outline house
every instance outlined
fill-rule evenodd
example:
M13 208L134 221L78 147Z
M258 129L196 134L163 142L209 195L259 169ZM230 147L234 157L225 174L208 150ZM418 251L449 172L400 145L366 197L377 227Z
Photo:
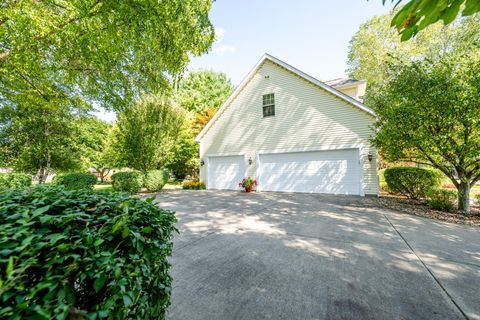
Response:
M377 160L377 151L370 141L373 131L371 127L375 119L375 113L360 101L365 91L366 82L339 78L330 82L321 82L271 55L265 54L195 139L200 145L200 179L206 183L207 189L227 189L238 190L238 183L245 177L250 176L258 181L257 191L301 192L358 195L377 195L379 191Z

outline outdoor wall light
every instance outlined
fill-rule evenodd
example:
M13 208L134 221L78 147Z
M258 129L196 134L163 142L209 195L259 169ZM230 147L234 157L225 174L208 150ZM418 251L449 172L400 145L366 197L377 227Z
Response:
M248 164L251 165L252 165L253 161L251 157L248 159Z
M367 157L370 163L373 159L373 157L372 153L369 152L367 156Z
M205 163L204 160L201 160L200 163L201 166L204 166Z

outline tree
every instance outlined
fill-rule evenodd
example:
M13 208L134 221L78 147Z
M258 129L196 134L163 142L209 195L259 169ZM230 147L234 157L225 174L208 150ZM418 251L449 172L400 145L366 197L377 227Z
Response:
M459 12L464 16L469 16L480 11L480 0L449 0L445 1L431 0L410 0L405 5L400 8L391 21L391 25L396 27L401 36L401 41L409 40L419 32L428 26L442 20L446 26L455 20ZM402 0L391 0L391 2L396 1L396 6L402 3ZM383 4L388 0L382 0Z
M117 122L117 139L115 146L121 160L129 167L145 172L148 170L161 168L165 163L172 151L177 141L179 132L184 124L186 116L185 111L173 100L167 96L163 95L146 95L132 107L120 113Z
M178 92L181 105L183 107L187 110L196 113L203 113L208 108L218 109L227 99L233 91L233 86L228 78L225 74L207 70L202 70L198 71L192 71L184 78L180 80Z
M390 27L390 21L393 17L394 13L386 15L377 16L360 25L359 29L350 41L347 65L347 72L350 77L358 79L365 79L368 83L367 91L373 90L388 77L389 64L395 63L407 63L418 60L427 59L434 60L438 59L443 55L452 51L469 51L477 47L480 42L480 17L476 16L463 19L446 27L439 24L432 25L414 38L407 42L401 42L395 30Z
M112 160L111 156L107 151L108 147L108 136L111 126L108 122L99 119L93 116L89 116L80 120L79 126L81 130L80 139L80 143L82 147L82 158L85 168L93 168L101 182L103 182L105 178L110 172L114 164L114 160Z
M139 98L142 93L157 92L166 86L170 76L181 73L188 63L190 57L206 52L214 41L214 30L208 18L211 2L202 0L168 1L147 0L137 1L75 0L64 1L52 0L48 1L3 1L0 5L0 101L19 104L24 102L19 92L47 100L52 96L65 99L78 98L88 104L95 102L99 105L111 109L123 109Z
M382 154L388 160L407 160L428 164L442 171L458 189L458 208L466 213L470 212L469 199L470 187L480 180L480 54L476 51L460 55L453 53L444 56L438 61L425 60L413 62L407 65L392 65L390 69L390 80L381 86L379 90L371 92L368 98L378 117L375 126L378 131L374 141Z
M70 112L73 106L45 104L40 100L25 106L6 106L1 109L0 124L0 138L4 150L2 163L20 171L38 175L39 183L44 183L49 174L56 171L65 171L79 169L81 165L81 148L77 139L80 133L77 126L78 115Z

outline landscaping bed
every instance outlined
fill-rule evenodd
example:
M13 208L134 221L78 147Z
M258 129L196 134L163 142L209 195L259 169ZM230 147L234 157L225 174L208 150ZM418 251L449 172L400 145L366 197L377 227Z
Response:
M447 212L430 209L426 204L426 200L418 200L410 199L406 197L387 193L383 193L377 198L372 197L366 199L373 206L395 210L400 212L422 217L460 224L480 226L480 206L477 204L471 204L471 214L466 215L456 210L451 212Z

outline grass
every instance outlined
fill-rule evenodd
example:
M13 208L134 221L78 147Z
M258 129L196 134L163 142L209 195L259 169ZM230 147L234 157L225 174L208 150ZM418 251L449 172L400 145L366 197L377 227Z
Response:
M174 182L170 183L167 183L163 188L163 189L168 190L182 189L182 184L179 182Z

